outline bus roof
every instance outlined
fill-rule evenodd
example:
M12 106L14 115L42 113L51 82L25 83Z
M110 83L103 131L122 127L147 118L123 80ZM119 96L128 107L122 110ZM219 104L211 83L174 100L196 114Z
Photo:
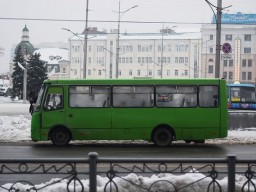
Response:
M227 84L227 86L232 87L255 87L255 85L253 84Z
M223 79L219 79L215 78L217 79L69 79L49 80L45 80L44 82L45 84L64 85L80 85L78 84L84 85L88 84L103 85L109 85L113 84L117 85L134 84L178 84L205 84L219 84L221 80L222 82L226 81Z

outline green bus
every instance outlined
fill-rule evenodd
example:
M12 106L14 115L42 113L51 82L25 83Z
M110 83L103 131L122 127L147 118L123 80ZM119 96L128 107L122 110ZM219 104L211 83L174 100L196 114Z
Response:
M183 140L187 142L205 143L205 139L222 138L227 136L228 124L228 116L226 82L222 79L143 79L123 80L119 79L99 80L46 80L42 86L37 99L32 116L31 129L31 136L33 141L42 141L51 140L54 145L66 145L72 140L141 140L152 141L158 146L167 146L176 140Z

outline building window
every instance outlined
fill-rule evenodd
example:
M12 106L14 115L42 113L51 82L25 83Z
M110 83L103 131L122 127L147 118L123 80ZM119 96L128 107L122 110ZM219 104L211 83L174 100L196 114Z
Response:
M213 73L213 65L209 65L208 68L208 73L211 74Z
M246 72L242 72L242 80L246 80Z
M231 34L227 34L226 37L226 41L232 41L232 35Z
M233 78L233 72L229 72L229 79L232 80Z
M142 46L138 45L138 52L141 52L141 47Z
M178 76L178 70L175 70L175 76Z
M129 76L132 76L132 70L129 70Z
M229 67L233 67L233 60L229 60Z
M157 70L159 71L157 72L158 76L161 76L161 70Z
M248 67L252 67L252 60L250 58L248 61Z
M212 53L213 53L213 48L211 48L213 47L209 48L209 52Z
M251 53L251 48L245 47L244 49L244 53Z
M210 35L210 40L213 40L213 35Z
M242 60L242 67L246 67L246 60L244 60L246 59Z
M141 71L139 70L137 70L137 76L140 76L141 75Z
M152 76L153 72L152 74L152 70L149 70L148 75L151 76Z
M244 41L251 41L251 34L245 34L244 37Z
M252 80L252 72L248 72L248 80Z
M227 79L227 72L223 72L223 78L226 79Z
M91 69L89 69L88 72L88 76L91 76Z
M228 67L227 66L228 61L226 60L224 60L224 65L223 63L224 67Z
M97 46L97 52L103 52L104 51L103 46Z

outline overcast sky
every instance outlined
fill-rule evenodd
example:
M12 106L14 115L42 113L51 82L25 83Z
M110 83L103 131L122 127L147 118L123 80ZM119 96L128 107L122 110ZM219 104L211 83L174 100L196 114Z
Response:
M5 48L4 56L0 56L0 73L7 72L10 58L10 50L12 46L18 44L21 40L22 30L26 24L29 30L30 36L30 41L33 45L45 42L68 42L68 39L72 34L60 28L67 28L76 33L81 33L85 27L86 5L86 0L7 0L0 0L0 47ZM170 27L177 26L176 29L181 28L200 28L199 23L210 23L213 13L208 4L203 0L120 0L121 9L120 13L134 6L139 6L121 15L121 22L120 28L121 32L127 31L128 33L137 32L159 32L163 25L163 22L169 22L164 24L164 27ZM117 29L118 11L119 0L89 0L88 27L98 27L98 30L109 29ZM239 11L245 13L256 13L256 0L222 0L222 7L233 6L223 11L225 12L234 13ZM160 23L123 23L122 21L158 22ZM217 0L209 0L212 4L217 5ZM46 21L41 19L48 19Z

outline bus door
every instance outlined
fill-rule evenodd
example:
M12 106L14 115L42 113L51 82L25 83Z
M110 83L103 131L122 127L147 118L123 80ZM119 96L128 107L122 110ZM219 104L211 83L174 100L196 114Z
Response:
M43 134L47 134L49 130L50 129L56 126L61 125L65 125L65 119L64 100L63 87L57 86L53 86L48 88L44 102L43 106L42 121L42 128L45 129L45 133L41 133Z
M83 85L73 85L69 86L69 90L68 95L69 98L68 103L69 107L67 111L67 123L68 127L72 128L74 135L74 139L83 139L87 140L91 139L95 140L100 139L110 139L111 118L110 97L111 90L110 86L101 86L97 85L93 86Z

